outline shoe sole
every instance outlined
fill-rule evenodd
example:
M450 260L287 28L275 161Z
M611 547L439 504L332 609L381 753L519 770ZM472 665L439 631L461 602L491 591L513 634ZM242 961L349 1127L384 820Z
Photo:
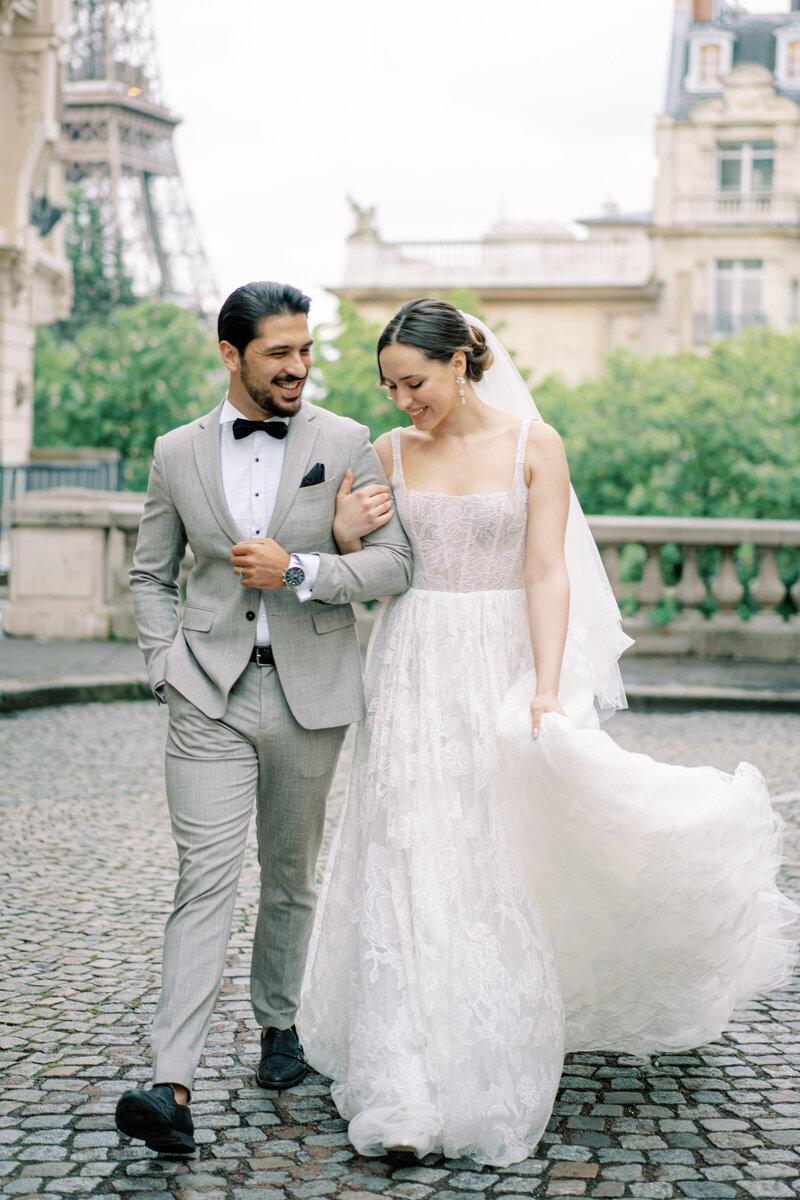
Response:
M308 1072L308 1068L303 1066L295 1076L280 1081L276 1081L262 1078L258 1069L255 1073L255 1079L259 1086L265 1089L278 1091L295 1086L304 1079Z
M116 1106L115 1121L118 1130L127 1136L145 1141L147 1147L161 1154L190 1155L196 1152L195 1142L191 1135L173 1129L168 1118L137 1097L122 1097Z
M160 1138L150 1138L145 1140L146 1147L162 1155L175 1156L193 1156L196 1152L196 1146L192 1136L172 1129L169 1134Z
M405 1166L418 1165L420 1160L420 1156L414 1147L403 1143L383 1143L383 1152L401 1165Z

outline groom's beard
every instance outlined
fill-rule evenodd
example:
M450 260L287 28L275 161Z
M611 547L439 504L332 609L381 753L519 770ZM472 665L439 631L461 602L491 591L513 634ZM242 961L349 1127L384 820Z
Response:
M240 367L240 380L252 401L269 417L291 417L298 411L301 405L302 392L307 376L299 377L287 374L276 377L273 382L281 382L286 383L301 382L300 390L295 398L288 399L269 386L256 384L253 380L247 365L242 361Z

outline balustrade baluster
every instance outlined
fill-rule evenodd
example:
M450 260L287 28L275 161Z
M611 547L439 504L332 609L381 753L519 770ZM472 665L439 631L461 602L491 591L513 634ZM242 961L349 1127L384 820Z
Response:
M718 622L726 621L737 625L740 619L735 610L736 605L742 598L744 590L736 569L736 554L738 547L732 546L722 546L720 567L711 584L711 592L718 605L718 610L714 620Z
M661 599L665 591L661 570L660 559L660 543L649 543L644 546L647 557L641 580L636 586L636 596L641 613L649 609Z
M605 571L617 602L621 601L625 591L625 587L620 578L619 567L620 547L616 545L608 545L602 548L602 558Z
M800 622L800 575L790 589L790 594L798 610L792 619Z
M751 618L751 624L777 626L782 625L782 617L775 611L776 607L783 599L787 590L779 575L776 558L777 550L773 547L765 547L758 550L758 574L750 584L750 592L761 610Z
M682 606L681 620L694 623L700 622L703 618L699 606L706 597L707 589L700 574L698 565L699 553L698 547L690 545L682 547L683 557L683 563L680 581L675 590L675 594Z

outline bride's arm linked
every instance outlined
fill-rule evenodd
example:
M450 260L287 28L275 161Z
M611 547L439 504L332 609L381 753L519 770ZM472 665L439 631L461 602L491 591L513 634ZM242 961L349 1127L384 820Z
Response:
M528 483L528 527L526 551L526 587L530 632L537 683L536 695L531 704L533 738L538 737L542 715L552 711L564 713L558 701L558 690L569 615L569 583L564 552L564 542L569 503L569 472L562 442L555 429L539 421L531 424L526 457L526 476Z
M394 514L390 488L386 485L371 484L352 492L353 472L348 470L337 493L335 518L333 524L333 535L340 553L344 555L360 550L362 537L389 522ZM376 440L374 446L389 479L391 474L391 452L388 435L383 435Z

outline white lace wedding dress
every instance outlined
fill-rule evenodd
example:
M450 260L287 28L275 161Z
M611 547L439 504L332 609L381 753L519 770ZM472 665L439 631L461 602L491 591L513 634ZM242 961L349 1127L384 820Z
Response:
M560 697L572 720L548 713L536 743L530 736L530 702L535 692L524 579L527 492L523 473L528 421L520 431L513 485L505 494L450 496L409 491L403 477L398 429L392 434L394 500L414 551L414 587L387 604L373 634L367 665L368 716L358 734L347 800L332 848L313 934L298 1026L309 1063L333 1080L332 1093L356 1150L372 1156L397 1143L503 1166L531 1155L550 1117L566 1048L647 1052L696 1046L719 1035L737 1000L785 982L793 967L792 906L775 888L781 832L758 770L744 763L733 777L711 768L677 768L622 750L596 726L578 628L569 628Z

